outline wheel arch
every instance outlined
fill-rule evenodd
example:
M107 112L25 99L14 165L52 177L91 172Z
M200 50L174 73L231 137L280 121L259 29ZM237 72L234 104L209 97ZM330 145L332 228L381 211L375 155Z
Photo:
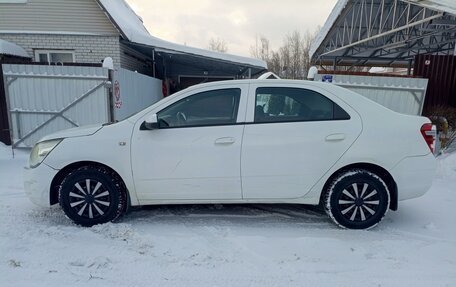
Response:
M346 171L354 168L358 168L366 170L371 172L377 175L384 180L387 185L388 189L390 193L390 209L395 211L398 207L398 195L397 184L392 176L387 170L380 166L375 164L362 162L360 163L355 163L347 165L339 169L332 174L327 180L324 185L323 190L320 197L320 204L323 204L323 199L325 192L335 177L342 173Z
M117 177L125 192L127 200L127 209L130 205L130 195L126 186L125 182L122 178L119 173L112 168L104 164L98 162L92 161L78 161L80 162L75 162L68 165L61 169L54 177L51 183L50 190L50 205L53 205L59 203L59 191L60 185L65 177L71 172L81 167L85 166L89 166L103 168L108 170L114 174Z

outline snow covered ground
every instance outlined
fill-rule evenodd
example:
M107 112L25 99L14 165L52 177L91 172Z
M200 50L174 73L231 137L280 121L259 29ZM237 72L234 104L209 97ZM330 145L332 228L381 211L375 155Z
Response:
M24 194L22 183L22 168L26 163L28 154L18 151L12 160L10 150L0 144L0 286L241 286L456 286L456 153L440 156L438 174L432 188L424 197L401 203L399 212L390 212L378 227L369 231L340 230L323 215L313 210L293 205L270 206L266 205L240 206L223 205L151 207L130 213L118 223L85 228L76 226L66 219L59 208L42 209L31 204Z

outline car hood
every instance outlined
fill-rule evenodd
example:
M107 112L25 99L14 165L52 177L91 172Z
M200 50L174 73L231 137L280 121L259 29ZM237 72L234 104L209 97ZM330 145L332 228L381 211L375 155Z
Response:
M40 142L54 139L59 139L75 137L88 136L95 134L98 131L103 127L100 123L96 125L91 125L80 127L68 129L56 132L48 135L44 137L40 140Z

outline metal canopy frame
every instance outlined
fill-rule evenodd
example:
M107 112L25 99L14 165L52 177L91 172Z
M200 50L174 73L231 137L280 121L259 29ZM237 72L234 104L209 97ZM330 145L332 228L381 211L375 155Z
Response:
M320 65L371 66L389 66L410 67L414 57L419 54L431 54L446 55L455 53L456 31L456 15L424 7L417 4L402 0L350 0L341 12L323 41L317 49L313 56L313 62Z

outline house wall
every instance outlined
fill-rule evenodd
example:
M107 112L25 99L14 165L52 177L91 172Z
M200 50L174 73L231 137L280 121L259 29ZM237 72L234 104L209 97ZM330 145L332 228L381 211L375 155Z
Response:
M115 67L121 67L148 75L152 75L152 59L120 42L120 33L111 22L96 0L27 0L26 3L9 4L0 2L0 38L23 47L35 62L35 49L64 50L70 50L75 52L75 62L82 63L99 63L106 57L112 57Z
M29 0L25 3L20 3L12 4L0 3L0 33L7 31L18 31L25 32L29 31L64 32L73 32L102 35L119 35L119 33L99 6L95 0Z
M30 34L22 33L18 34L4 33L0 33L0 39L15 43L25 49L29 55L35 59L35 49L48 49L69 50L74 51L75 57L75 62L82 63L99 63L106 57L110 57L114 60L114 65L118 67L120 66L120 57L119 36L102 36L80 35L71 35L35 34Z

